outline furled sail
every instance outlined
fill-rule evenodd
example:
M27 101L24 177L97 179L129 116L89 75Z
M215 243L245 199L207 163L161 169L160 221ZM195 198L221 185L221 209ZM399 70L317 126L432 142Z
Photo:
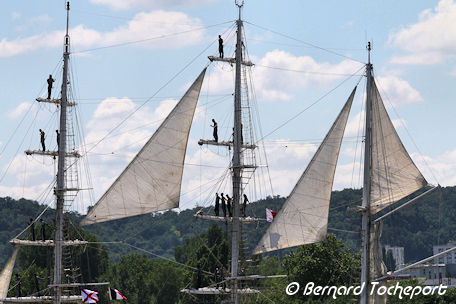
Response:
M371 191L370 195L371 203L371 214L375 214L393 203L427 185L427 182L410 157L403 145L388 115L374 80L372 79L371 93L372 103L372 115L371 130L372 142L371 185Z
M371 224L369 244L370 248L369 253L369 269L371 281L372 280L382 277L386 274L386 267L384 263L383 264L382 247L380 242L381 234L382 236L383 223L382 221ZM387 298L386 294L381 295L376 292L373 293L369 292L369 296L368 301L369 304L386 304ZM379 281L379 283L376 287L377 291L381 286L386 286L386 281Z
M332 189L336 165L344 132L355 93L356 87L351 94L342 110L323 141L312 159L279 212L254 250L253 254L257 254L261 253L320 241L326 236L330 198Z
M81 223L83 225L107 221L170 209L178 207L179 203L184 162L189 133L206 69L204 69L192 85L145 145L111 186L88 213Z
M8 291L13 271L17 255L18 249L18 247L15 247L12 255L3 269L0 275L0 299L5 299L7 296ZM0 304L2 303L4 302L0 302Z

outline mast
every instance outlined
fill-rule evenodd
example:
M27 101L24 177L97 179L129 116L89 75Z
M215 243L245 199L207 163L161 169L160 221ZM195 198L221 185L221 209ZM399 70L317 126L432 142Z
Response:
M240 4L236 2L239 10L238 20L236 21L237 27L237 38L235 59L236 61L234 111L234 124L232 174L233 192L233 208L232 231L231 268L231 275L234 279L238 276L240 229L239 215L240 211L239 205L240 199L240 189L242 165L241 162L241 136L242 129L241 104L241 76L242 54L242 29L241 10L244 2ZM232 294L231 292L232 303L237 304L238 302L238 297L237 288L238 286L236 278L232 282Z
M371 107L371 91L372 69L372 65L370 61L371 42L368 42L367 51L368 49L368 62L366 66L366 75L367 79L366 90L366 120L365 124L364 173L362 209L362 249L361 272L361 285L365 284L361 294L361 304L367 304L370 287L370 265L369 261L370 253L370 232L371 224L370 201L371 175L371 134L372 130Z
M69 13L70 7L68 0L66 7L67 12L66 29L66 34L64 40L64 49L63 56L64 62L61 92L60 113L60 124L59 128L60 132L60 141L58 149L58 162L57 185L55 192L56 199L55 230L54 269L54 285L56 285L55 290L55 304L60 304L62 291L60 285L62 282L62 253L63 231L64 220L63 217L63 211L65 199L65 192L66 188L65 173L66 141L66 135L67 131L66 127L67 121L67 93L68 71L68 65L70 50L70 39L68 31L69 29Z

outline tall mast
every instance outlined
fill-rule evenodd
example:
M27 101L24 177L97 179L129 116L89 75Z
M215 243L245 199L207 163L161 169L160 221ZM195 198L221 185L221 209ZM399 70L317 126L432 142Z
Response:
M242 121L241 112L241 76L242 54L242 28L241 11L243 3L240 4L236 3L239 10L238 20L236 21L237 27L237 38L235 59L236 63L235 93L234 104L234 125L232 173L233 191L233 208L232 231L231 275L234 278L238 276L240 231L239 215L240 211L239 204L240 200L241 176L242 171L241 156ZM237 289L238 285L236 279L234 279L232 285L232 303L237 304L238 302L238 296Z
M371 43L368 41L367 51L368 49L368 62L366 66L366 75L367 79L366 90L366 112L365 135L364 179L363 185L362 216L362 244L361 277L361 284L365 284L361 296L360 304L367 304L368 302L371 278L370 277L370 265L369 261L370 255L370 230L371 226L370 203L371 173L371 134L372 130L371 107L371 92L372 70L372 66L370 59Z
M63 212L65 197L66 186L65 175L66 138L67 128L66 130L67 120L67 101L68 64L70 51L69 22L69 2L67 2L66 8L67 12L66 29L66 34L64 40L64 49L63 56L64 62L61 92L60 113L60 141L58 149L58 162L57 187L55 190L56 200L55 229L54 272L54 283L56 290L55 304L61 304L61 287L59 286L62 282L62 255L63 227L64 221L63 216Z

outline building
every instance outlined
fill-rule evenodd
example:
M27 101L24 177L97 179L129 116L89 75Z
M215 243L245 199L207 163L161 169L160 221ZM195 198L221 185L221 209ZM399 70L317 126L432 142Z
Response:
M456 250L446 255L435 258L434 263L445 264L456 264ZM456 243L454 242L449 242L448 244L442 245L437 245L433 246L433 254L435 255L449 249L456 247Z
M391 251L396 265L396 270L400 269L404 267L404 247L397 247L386 245L385 246L385 254L388 254L388 251ZM383 260L385 260L386 256L385 257L384 255Z

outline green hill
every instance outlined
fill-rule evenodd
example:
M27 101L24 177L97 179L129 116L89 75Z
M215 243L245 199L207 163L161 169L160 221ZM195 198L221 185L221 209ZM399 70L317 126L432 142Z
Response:
M416 261L432 254L432 246L453 240L456 227L456 187L444 187L411 206L404 209L385 221L381 243L405 247L405 258L406 262ZM200 208L189 209L178 213L173 211L139 216L91 226L85 228L87 232L94 234L102 241L123 241L161 256L174 257L174 248L183 245L185 240L207 230L212 222L197 220L193 216ZM330 233L335 233L351 250L356 251L359 247L360 214L347 210L347 207L360 205L362 190L345 189L341 191L334 191L331 200L329 223ZM0 199L0 263L4 263L13 249L7 242L23 230L31 217L35 218L45 208L35 202L23 199L17 200L8 197ZM251 251L269 223L263 222L243 226L243 234L244 244L247 252ZM265 207L275 210L279 210L285 199L281 197L268 198L249 204L249 214L263 218ZM134 249L123 244L112 244L108 246L110 258L116 261L123 255L134 251ZM82 216L76 214L70 214L71 222L77 226ZM44 217L47 223L52 223L52 210L47 210ZM212 210L202 209L207 214ZM219 224L223 229L227 229L224 224ZM24 232L23 237L28 237L28 232Z

